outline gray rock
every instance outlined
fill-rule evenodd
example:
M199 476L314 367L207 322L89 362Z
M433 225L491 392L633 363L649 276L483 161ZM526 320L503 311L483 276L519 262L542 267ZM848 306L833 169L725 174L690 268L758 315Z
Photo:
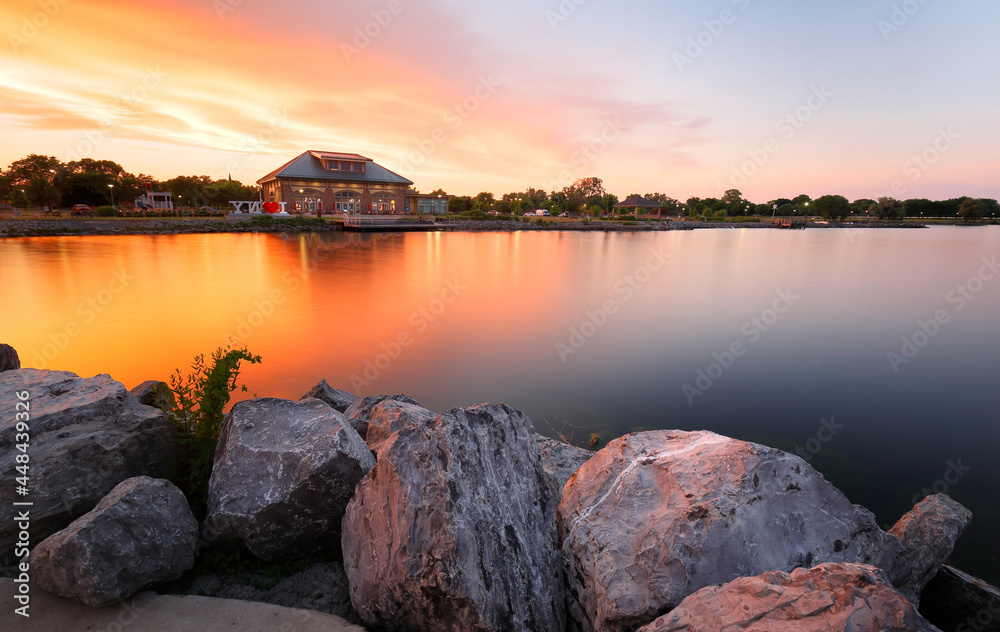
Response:
M423 408L418 405L393 399L383 399L372 408L367 429L366 442L373 453L377 454L380 447L392 434L405 427L412 425L420 425L438 415Z
M320 382L301 397L299 401L309 398L315 398L324 401L337 411L343 413L354 403L359 399L357 395L331 387L324 378Z
M349 422L362 438L366 439L371 412L378 403L388 399L394 400L420 406L419 402L409 396L401 394L389 395L367 396L354 402L344 413Z
M799 568L789 573L775 571L752 577L740 578L721 586L706 587L685 598L674 610L642 628L638 632L718 632L722 630L738 630L742 632L773 632L781 630L800 632L940 632L920 615L904 596L893 589L880 569L859 564L823 564L812 568Z
M898 538L903 549L893 570L893 584L915 605L919 605L920 593L937 572L938 568L950 555L958 538L972 519L972 512L945 494L936 494L925 498L895 524L889 532Z
M941 629L983 632L1000 632L1000 589L948 565L941 565L937 573L924 589L921 595L920 612Z
M267 603L289 607L338 615L351 623L360 624L361 620L351 606L348 581L342 565L336 562L320 561L305 569L280 581L266 593L265 599Z
M0 343L0 372L20 369L21 367L19 357L15 349L11 345Z
M393 630L443 631L448 630L563 630L565 623L563 582L553 526L554 507L542 473L531 421L522 413L503 405L483 405L450 411L431 420L401 428L380 446L378 463L359 486L344 518L343 550L352 603L366 624Z
M562 441L535 434L540 453L543 472L551 493L557 504L561 501L563 488L571 476L578 470L580 466L592 457L595 452L570 445Z
M122 482L90 512L74 521L70 526L39 543L30 556L33 586L96 607L110 604L127 598L145 587L175 578L194 566L198 525L182 492L167 480L137 477Z
M335 548L340 539L340 525L344 510L357 484L376 462L364 442L340 414L318 399L298 401L267 398L238 402L223 422L209 486L207 523L218 525L220 538L237 537L257 556L269 561L294 559L331 546Z
M340 563L332 561L317 561L300 571L278 580L259 571L229 575L219 575L211 574L198 576L182 587L179 582L168 587L167 594L183 594L209 596L221 599L239 599L337 615L351 623L360 624L361 620L351 607L347 577Z
M162 381L148 380L130 390L140 404L157 408L166 412L172 410L175 405L175 398L173 393L168 384Z
M9 403L12 414L18 393L28 392L30 474L27 499L31 501L31 542L37 542L67 526L73 520L90 510L120 482L135 476L165 477L174 458L175 432L162 410L140 405L124 386L105 375L83 379L72 373L33 369L0 372L0 401ZM15 495L16 459L23 437L14 414L0 416L0 477L9 484L0 485L0 557L5 557L13 550L16 536L13 501L24 498Z
M800 458L781 451L705 432L657 431L628 435L610 443L580 467L564 488L559 513L560 540L567 565L570 613L587 630L632 630L654 619L700 588L774 570L787 571L826 562L858 562L889 569L901 549L898 540L880 530L872 513L854 504Z

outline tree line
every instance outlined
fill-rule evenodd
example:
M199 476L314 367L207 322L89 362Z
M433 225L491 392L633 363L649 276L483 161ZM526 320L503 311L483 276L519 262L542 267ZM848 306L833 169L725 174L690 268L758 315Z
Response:
M32 154L10 164L6 170L0 171L0 199L17 208L40 207L60 208L81 204L97 207L111 205L113 198L116 205L131 207L136 197L144 194L148 184L155 191L170 192L175 206L203 207L225 207L230 200L252 200L258 198L258 189L232 180L214 180L207 176L179 176L162 182L146 174L131 174L116 162L86 158L65 163L53 156Z
M889 220L900 220L908 218L953 218L966 220L995 219L1000 212L1000 205L995 199L962 197L939 201L920 198L903 200L886 197L876 199L862 198L851 201L840 195L825 195L815 199L805 194L790 198L777 198L760 204L747 200L738 189L730 189L719 198L690 197L682 202L663 193L630 194L627 198L637 194L661 206L663 214L685 216L691 219L720 220L733 217L818 216L830 220L842 220L850 217ZM452 214L494 212L518 216L541 208L555 215L567 212L572 215L584 214L598 216L632 214L631 210L613 208L620 201L618 197L605 191L601 178L590 177L579 180L560 191L547 192L532 188L522 192L507 193L498 198L489 192L482 192L475 196L458 196L450 199L449 210ZM442 189L433 194L446 194Z
M0 199L16 207L64 207L82 203L92 206L110 205L113 195L117 204L131 206L134 199L144 193L148 183L153 190L170 192L176 206L224 208L230 200L252 200L258 198L259 188L230 180L214 180L207 176L180 176L161 182L146 174L132 175L115 161L86 159L64 163L55 157L33 154L12 163L6 171L0 171ZM816 199L804 194L791 198L779 198L762 203L751 202L737 189L730 189L719 198L690 197L682 202L660 192L637 194L660 205L664 214L685 216L692 219L719 220L733 217L818 216L828 219L865 218L896 220L908 218L952 218L968 220L995 219L1000 210L997 200L962 197L939 201L925 199L863 198L852 201L841 195L825 195ZM629 214L630 210L613 208L621 201L616 195L607 192L600 177L581 178L558 192L529 188L522 192L510 192L497 197L492 192L481 192L475 196L456 196L449 201L449 211L454 214L483 214L491 212L517 216L543 209L555 214L603 216ZM431 194L446 195L440 188Z

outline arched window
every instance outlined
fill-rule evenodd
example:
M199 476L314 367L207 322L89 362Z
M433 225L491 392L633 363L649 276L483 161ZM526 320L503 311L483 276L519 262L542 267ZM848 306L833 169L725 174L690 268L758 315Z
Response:
M293 208L295 212L311 212L322 211L322 192L314 189L294 189L294 203Z
M339 213L348 213L355 214L361 212L361 197L359 193L354 191L339 191L335 197L335 211Z
M395 199L390 193L378 192L372 195L372 213L395 213Z

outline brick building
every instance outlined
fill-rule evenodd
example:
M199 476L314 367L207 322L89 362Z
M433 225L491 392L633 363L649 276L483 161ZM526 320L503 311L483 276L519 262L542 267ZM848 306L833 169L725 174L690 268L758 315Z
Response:
M369 158L357 154L319 151L307 151L257 181L264 202L286 202L286 209L291 213L315 212L321 214L343 213L360 214L405 214L411 212L408 195L413 193L409 188L413 182L375 163ZM414 203L412 212L418 211Z

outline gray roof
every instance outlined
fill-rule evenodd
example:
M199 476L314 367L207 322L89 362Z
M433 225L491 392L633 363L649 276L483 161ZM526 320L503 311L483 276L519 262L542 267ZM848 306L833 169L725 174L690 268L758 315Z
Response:
M322 162L314 153L331 153L307 151L271 173L258 180L258 184L277 178L290 178L312 180L325 180L341 182L346 182L413 185L413 182L369 160L365 161L365 172L338 172L325 169Z
M639 195L634 195L629 197L624 201L615 205L615 208L637 208L641 207L656 208L660 208L664 205L653 202Z

